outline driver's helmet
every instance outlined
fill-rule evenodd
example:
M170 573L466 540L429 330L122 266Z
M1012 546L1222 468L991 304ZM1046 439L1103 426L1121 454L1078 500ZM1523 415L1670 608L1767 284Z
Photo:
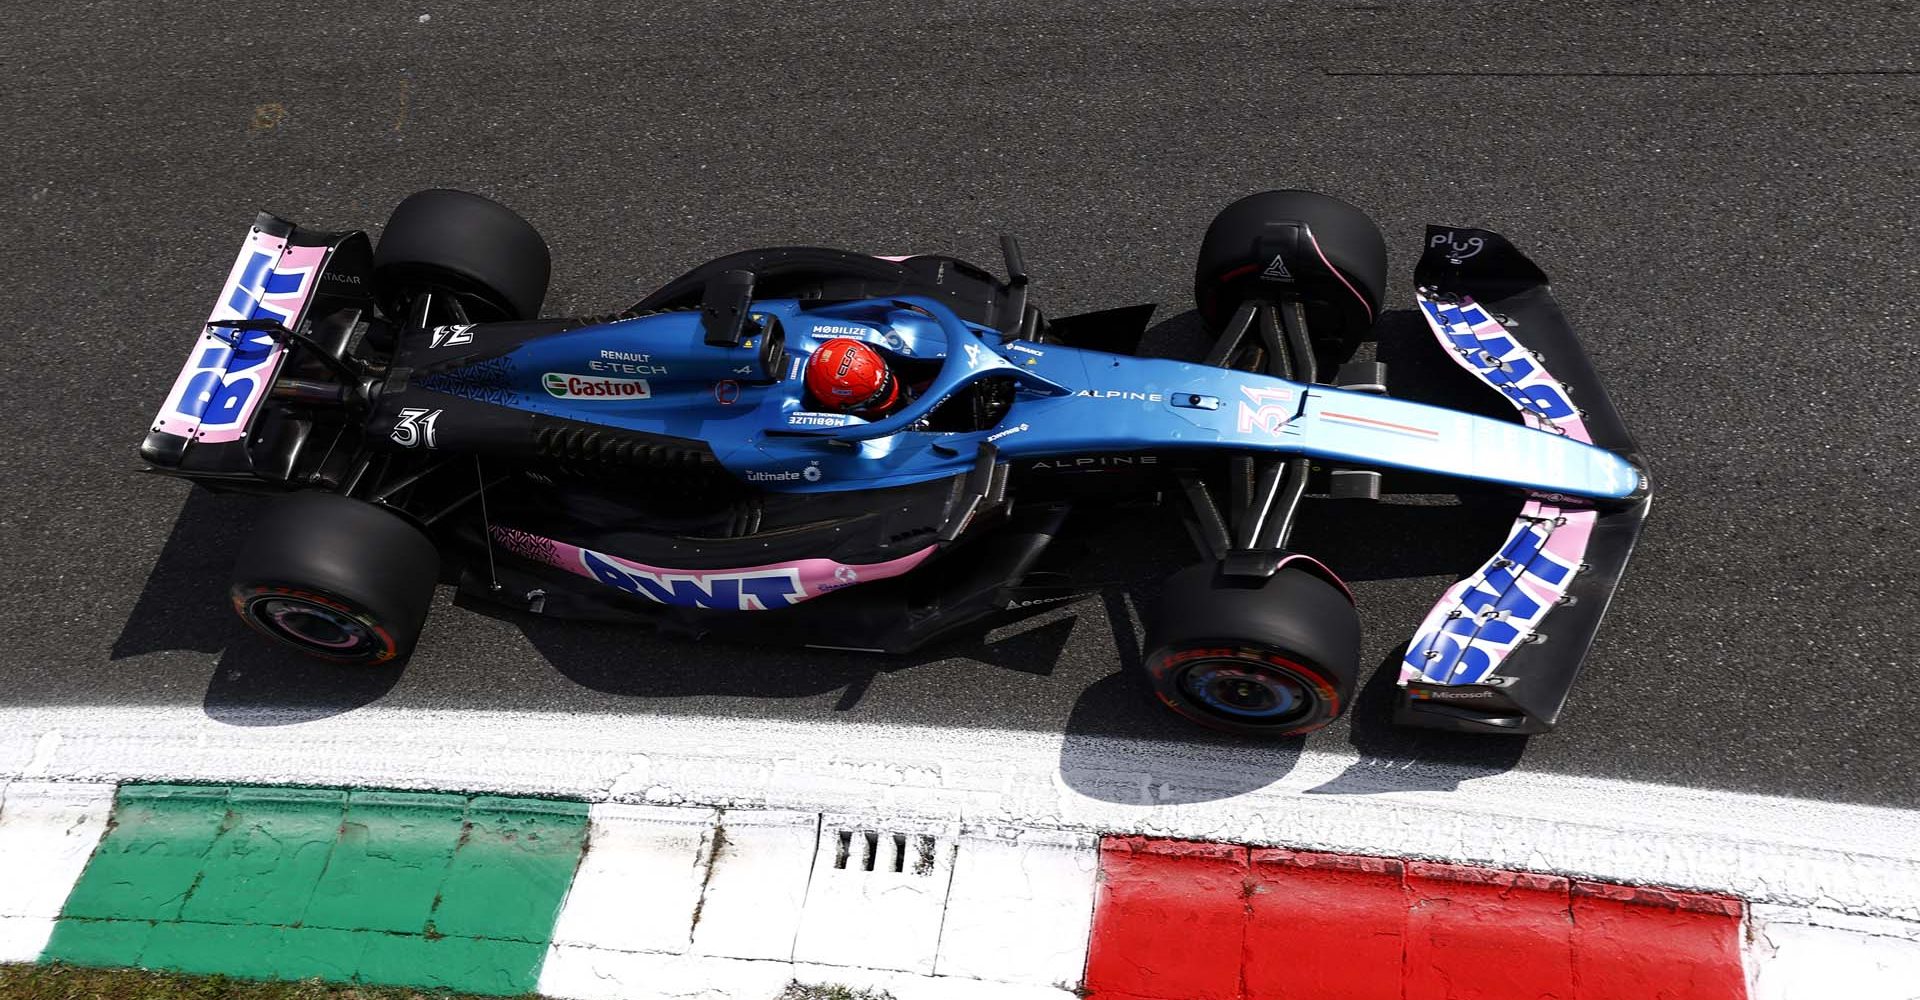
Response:
M806 390L820 405L837 412L880 414L894 406L900 398L899 383L879 351L864 342L848 338L833 338L825 342L812 353L805 367L804 379Z

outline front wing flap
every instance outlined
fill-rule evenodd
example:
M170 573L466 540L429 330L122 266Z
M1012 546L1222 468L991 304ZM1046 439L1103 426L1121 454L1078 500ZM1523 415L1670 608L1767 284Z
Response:
M1478 732L1537 733L1552 729L1584 661L1648 514L1652 492L1635 444L1548 288L1548 276L1503 238L1485 230L1428 227L1428 245L1416 271L1420 309L1448 356L1512 403L1527 426L1608 448L1642 470L1639 486L1625 502L1603 504L1552 494L1530 494L1500 551L1476 571L1450 587L1424 619L1402 658L1397 723Z

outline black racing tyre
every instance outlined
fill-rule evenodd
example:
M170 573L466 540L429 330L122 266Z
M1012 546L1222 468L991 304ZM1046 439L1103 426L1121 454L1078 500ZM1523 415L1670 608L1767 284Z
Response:
M1296 289L1307 305L1309 323L1324 362L1338 363L1348 359L1380 314L1386 288L1387 256L1384 239L1377 226L1361 209L1334 197L1302 190L1278 190L1252 194L1234 202L1216 214L1203 239L1196 266L1195 302L1202 319L1216 331L1226 324L1242 301L1253 295L1273 293L1275 286L1261 277L1273 262L1262 250L1263 236L1279 224L1302 221L1309 227L1320 255L1333 272L1330 276L1317 260L1290 262L1294 273L1306 279Z
M1201 725L1244 736L1274 738L1304 734L1323 727L1338 717L1353 697L1359 670L1360 628L1357 614L1346 593L1325 578L1297 566L1284 567L1262 582L1223 577L1210 562L1174 573L1166 582L1158 608L1149 623L1143 669L1156 697L1171 710Z
M277 500L253 532L237 560L230 595L235 610L250 626L311 656L341 664L372 665L403 660L414 648L431 603L440 565L436 546L421 530L390 511L362 501L327 493L296 493Z
M506 207L479 195L448 189L431 189L408 196L393 210L374 253L374 283L381 305L398 318L410 296L428 290L456 294L475 322L537 318L550 278L550 253L544 240L531 224Z

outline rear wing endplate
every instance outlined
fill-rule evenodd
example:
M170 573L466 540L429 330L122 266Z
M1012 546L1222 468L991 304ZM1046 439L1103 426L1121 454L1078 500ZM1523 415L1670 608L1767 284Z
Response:
M245 473L250 467L244 444L286 358L289 348L256 323L251 330L223 324L266 320L294 330L307 318L334 253L352 241L355 273L364 269L365 237L356 233L308 232L270 214L260 213L249 230L210 313L140 447L141 457L151 465L174 470L188 464L190 451L200 455L190 464L208 473ZM356 298L365 294L362 275L335 276L348 286L340 291Z

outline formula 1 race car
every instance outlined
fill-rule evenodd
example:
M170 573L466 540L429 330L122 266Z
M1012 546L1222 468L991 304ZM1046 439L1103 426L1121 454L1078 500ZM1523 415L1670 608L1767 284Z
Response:
M1180 505L1202 560L1170 576L1147 620L1144 678L1166 706L1208 727L1268 738L1324 727L1354 697L1361 631L1349 592L1330 567L1287 548L1303 495L1378 500L1384 484L1432 493L1434 477L1509 489L1522 508L1501 550L1443 595L1404 651L1397 722L1456 730L1531 734L1553 726L1639 533L1651 496L1634 444L1546 288L1546 276L1506 240L1489 231L1431 226L1417 273L1418 306L1449 356L1513 405L1516 420L1497 419L1388 397L1383 365L1349 360L1382 310L1387 259L1379 229L1355 207L1321 194L1271 190L1232 203L1213 220L1200 250L1195 289L1199 315L1217 337L1202 363L1136 356L1146 313L1123 309L1050 320L1031 304L1018 244L1003 237L1006 278L949 256L882 257L806 246L745 251L703 264L616 315L538 319L550 271L547 244L518 214L475 194L431 189L403 200L375 246L365 232L315 232L261 213L140 451L151 468L215 488L277 495L237 560L231 602L249 625L314 656L352 665L402 660L418 639L445 559L468 595L538 615L647 623L675 632L895 653L1061 591L1033 567L1075 505L1159 494ZM856 402L820 388L812 368L876 379Z

